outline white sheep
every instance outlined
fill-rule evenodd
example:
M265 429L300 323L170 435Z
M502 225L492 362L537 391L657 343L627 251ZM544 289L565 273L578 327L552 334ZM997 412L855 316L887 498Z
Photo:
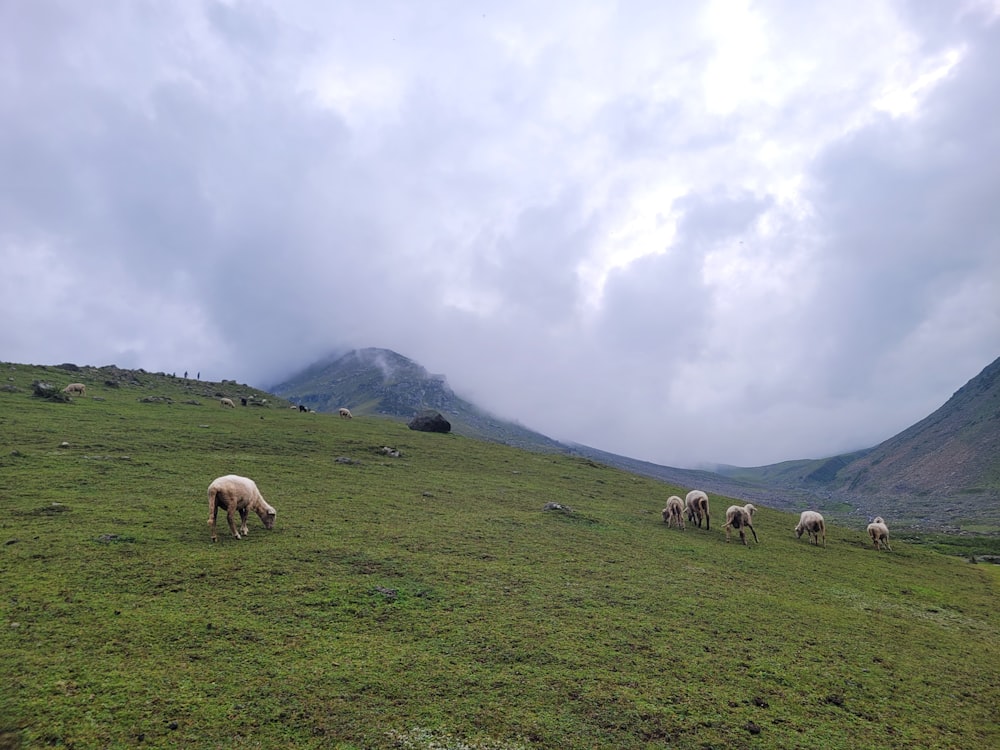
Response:
M685 503L689 522L696 522L699 528L701 527L703 518L706 525L706 529L710 529L709 504L709 500L707 495L704 491L698 490L692 490L686 494Z
M671 496L667 499L666 506L661 513L664 522L669 526L672 524L683 530L685 529L683 513L683 502L679 496Z
M819 512L807 510L801 513L799 522L795 529L796 537L800 539L803 533L808 533L809 537L819 546L819 537L822 536L824 549L826 544L825 522L823 517Z
M85 395L86 390L86 386L81 383L71 383L66 386L62 391L63 393L70 394L77 394L82 396Z
M726 528L726 542L730 543L731 530L735 528L739 532L742 543L747 545L744 529L749 528L753 535L755 542L759 542L752 524L752 519L756 509L754 505L748 503L744 506L733 505L727 508L725 530Z
M219 507L226 510L229 527L234 537L240 539L248 535L247 519L249 510L256 512L267 529L273 529L277 511L266 502L254 481L248 478L236 475L226 475L214 479L208 488L209 515L208 520L212 542L217 542L216 520ZM241 525L238 531L235 524L235 512L240 514Z
M231 399L227 398L220 398L220 406L225 407L235 408L235 404Z
M349 409L341 407L338 412L340 417L346 419L352 419L352 415Z
M882 545L890 552L892 547L889 544L889 533L888 528L882 517L875 517L871 523L867 527L868 533L873 543L874 550L880 550Z

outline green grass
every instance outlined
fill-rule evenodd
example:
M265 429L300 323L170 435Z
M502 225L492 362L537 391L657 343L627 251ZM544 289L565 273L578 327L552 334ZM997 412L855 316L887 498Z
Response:
M722 525L726 499L713 497L713 530L667 530L658 516L667 496L684 490L570 457L530 453L450 435L424 434L373 416L346 420L274 407L220 409L215 392L237 397L250 389L144 374L139 383L105 387L105 372L0 365L0 380L17 388L0 395L0 747L471 748L960 748L1000 746L994 707L1000 703L999 570L894 539L892 553L875 553L858 530L830 527L825 551L793 538L794 516L762 508L756 520L760 546L726 545ZM271 533L252 516L247 540L208 541L206 487L214 477L231 472L252 476L279 515ZM31 396L33 379L87 383L88 396L60 404ZM571 514L542 511L546 501L569 505ZM380 456L381 445L402 450L400 459ZM173 402L143 403L148 395L168 395Z

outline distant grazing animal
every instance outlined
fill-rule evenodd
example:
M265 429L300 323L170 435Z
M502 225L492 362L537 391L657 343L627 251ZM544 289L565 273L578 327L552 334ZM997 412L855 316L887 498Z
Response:
M71 383L64 388L61 392L68 394L77 394L82 396L85 395L86 389L85 385L81 383Z
M701 528L703 518L706 525L706 529L710 529L709 499L706 493L700 490L693 490L686 494L685 504L689 522L696 522L698 527Z
M227 398L220 398L220 406L225 407L235 408L235 404L231 399Z
M667 499L666 506L661 513L664 522L669 526L674 525L683 530L685 529L683 509L683 502L679 496L671 496Z
M822 535L824 549L826 544L825 522L823 516L817 512L808 510L801 513L799 522L795 529L796 537L800 539L803 533L808 533L809 537L813 539L815 544L819 545L819 539Z
M725 527L727 544L730 540L731 530L735 529L739 531L741 541L745 545L747 545L744 529L749 528L753 535L755 542L759 542L752 524L752 517L756 510L755 506L749 503L744 506L732 505L727 510Z
M341 407L338 412L340 417L346 419L352 419L352 415L349 409Z
M873 542L873 546L876 550L880 550L883 544L888 551L892 551L889 542L889 533L888 528L882 517L875 517L873 521L867 527L867 531Z
M305 406L300 404L298 407L299 412L308 412L308 408Z
M245 397L241 397L240 402L241 400L241 405L245 407L248 403L246 398Z
M229 527L234 537L240 539L248 535L247 519L249 510L256 512L267 529L273 529L277 511L266 502L254 481L248 478L236 475L227 475L216 478L208 487L208 497L209 511L208 522L211 532L211 542L217 542L216 521L219 508L226 510ZM235 524L235 515L238 511L241 521L240 527L238 531Z

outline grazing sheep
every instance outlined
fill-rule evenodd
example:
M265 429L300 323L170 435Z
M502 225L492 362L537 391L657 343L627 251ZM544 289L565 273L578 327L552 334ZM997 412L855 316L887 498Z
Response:
M739 531L740 537L743 544L747 545L744 529L749 528L753 535L755 542L759 542L752 524L752 517L756 510L755 506L749 503L744 506L731 506L727 509L725 529L726 529L726 542L730 542L731 530L735 528Z
M247 519L249 510L256 512L267 529L273 529L277 511L266 502L252 479L236 475L227 475L216 478L208 487L209 514L208 519L212 542L217 542L216 525L217 512L219 508L226 510L229 527L234 537L240 539L248 535ZM235 524L235 512L240 514L241 525L238 531Z
M666 506L662 511L663 522L669 526L672 524L683 530L685 529L683 513L683 501L677 496L670 496L667 500Z
M706 525L706 529L710 529L709 502L708 496L704 491L698 490L693 490L686 494L685 504L689 522L696 522L698 527L701 528L703 518Z
M227 398L220 398L220 406L225 407L235 408L235 404L231 399Z
M808 533L809 537L819 546L819 537L822 536L824 549L826 544L825 521L821 514L817 512L808 510L801 513L799 522L795 529L796 537L800 539L803 533Z
M85 395L86 389L85 385L81 383L71 383L64 388L61 392L68 394L77 394L81 396Z
M352 415L349 409L341 407L338 412L340 417L346 419L352 419Z
M867 527L868 533L872 540L875 550L880 550L882 545L890 552L892 547L889 544L889 533L888 528L882 517L875 517L873 521Z
M300 404L299 406L298 404L298 409L300 413L304 413L308 412L308 408L305 406ZM296 407L291 407L294 408Z
M246 407L248 404L247 398L243 397L242 396L240 400L242 406Z

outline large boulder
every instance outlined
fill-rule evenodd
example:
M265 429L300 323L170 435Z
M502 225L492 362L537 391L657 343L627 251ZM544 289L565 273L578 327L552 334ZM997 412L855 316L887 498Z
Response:
M409 428L413 430L429 432L446 433L450 432L451 428L451 424L438 412L425 412L414 417L408 424Z

